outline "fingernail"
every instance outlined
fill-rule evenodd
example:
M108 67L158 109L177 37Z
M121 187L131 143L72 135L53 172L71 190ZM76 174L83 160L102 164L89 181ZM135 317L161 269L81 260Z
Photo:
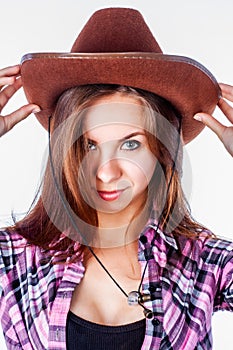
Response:
M41 111L42 110L38 107L37 107L33 109L32 112L33 113L37 113Z
M195 114L193 118L198 121L201 121L201 123L203 119L202 119L201 115L197 114L196 115Z

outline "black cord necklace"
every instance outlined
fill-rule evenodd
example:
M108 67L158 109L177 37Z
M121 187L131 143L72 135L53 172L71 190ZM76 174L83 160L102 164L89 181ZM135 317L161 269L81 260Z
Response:
M62 193L58 184L56 176L52 157L51 142L51 117L49 117L48 124L48 134L49 154L49 158L52 175L55 186L60 199L65 210L71 222L74 229L79 232L82 238L84 243L99 264L111 279L118 288L125 296L130 306L136 305L140 305L143 309L144 316L148 319L152 319L154 315L153 311L145 307L144 303L151 300L150 294L145 294L141 293L141 289L145 274L148 266L149 260L147 260L145 265L139 285L137 291L132 291L127 294L124 290L120 285L110 273L102 262L95 253L93 249L88 244L85 237L81 234L73 217L68 207L65 199ZM181 122L179 119L179 127L178 144L175 157L173 164L171 176L167 187L167 191L166 196L168 195L170 188L172 179L174 174L176 162L180 145L180 140ZM159 217L154 236L151 242L151 248L150 246L149 256L151 256L153 245L155 241L157 232L162 218L163 210Z

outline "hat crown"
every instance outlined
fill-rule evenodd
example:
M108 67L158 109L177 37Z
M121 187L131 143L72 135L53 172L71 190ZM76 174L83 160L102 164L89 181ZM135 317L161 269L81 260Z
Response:
M53 113L58 99L65 90L78 86L97 84L113 84L129 86L154 93L169 101L182 115L182 130L184 143L188 143L201 132L204 126L193 119L193 115L201 111L212 114L221 95L221 90L215 78L203 65L187 57L165 54L164 55L141 14L137 10L118 7L114 8L107 8L94 12L78 36L72 48L71 53L29 53L21 58L21 74L24 90L29 103L36 103L43 110L36 115L43 126L48 129L48 116Z
M106 8L95 12L90 18L78 36L72 47L71 52L74 53L89 53L124 52L145 52L162 53L161 49L150 30L140 12L134 9L124 8Z

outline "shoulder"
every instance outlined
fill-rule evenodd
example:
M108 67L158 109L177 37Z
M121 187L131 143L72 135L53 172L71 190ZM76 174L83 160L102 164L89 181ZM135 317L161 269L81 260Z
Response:
M220 236L216 236L211 232L206 230L199 232L197 238L192 239L188 238L180 237L177 239L180 240L181 238L182 246L182 256L190 262L194 263L199 271L208 271L216 275L220 274L224 271L231 269L233 269L233 241L229 239Z
M208 252L227 252L225 253L232 252L233 250L233 240L220 236L215 236L209 232L204 232L206 231L202 232L199 238L200 243L203 250L203 251Z
M0 230L0 249L3 255L12 254L12 250L15 251L17 250L22 251L25 246L27 243L26 239L22 237L19 233L15 231L5 230Z
M229 239L223 237L217 236L219 237L211 237L209 238L201 237L201 243L202 249L201 253L202 259L211 264L225 264L230 261L233 263L233 241Z
M28 244L27 240L23 237L16 231L5 229L7 230L0 230L0 266L1 274L8 272L20 261L24 264L28 261L32 261L35 255L36 251L36 247Z
M233 241L229 239L219 236L214 235L213 233L207 230L203 231L197 233L197 236L193 238L182 236L176 236L176 242L182 257L192 260L201 265L206 264L222 266L229 261L233 262Z

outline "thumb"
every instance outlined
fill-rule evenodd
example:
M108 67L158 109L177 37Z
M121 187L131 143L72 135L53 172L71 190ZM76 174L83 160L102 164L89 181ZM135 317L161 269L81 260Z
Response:
M23 106L18 109L15 111L3 117L4 116L0 116L0 122L2 122L0 126L1 132L0 131L1 136L10 130L18 123L26 118L32 113L38 113L40 110L39 106L33 104L29 104L24 106Z

